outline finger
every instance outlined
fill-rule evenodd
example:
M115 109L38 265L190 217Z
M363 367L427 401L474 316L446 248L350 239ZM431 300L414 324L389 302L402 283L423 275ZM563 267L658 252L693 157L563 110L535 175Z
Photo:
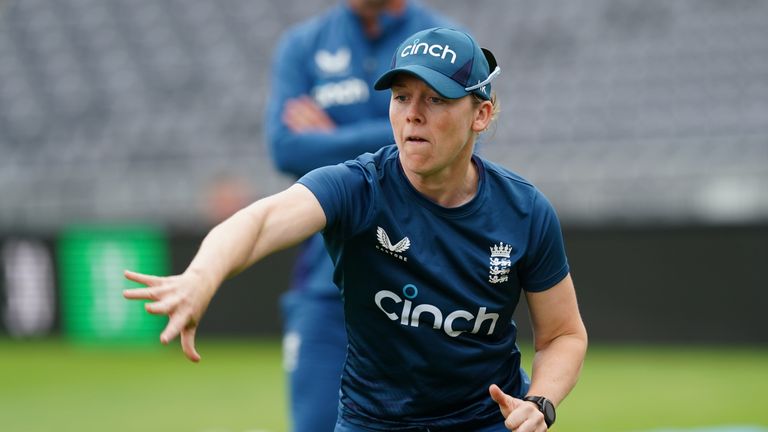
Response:
M533 432L542 430L546 430L546 425L543 418L543 414L532 404L526 403L519 403L515 410L508 416L505 422L505 426L515 431L526 432L528 431Z
M129 289L123 290L123 294L124 298L129 299L160 300L161 294L165 291L157 288L137 288L135 289Z
M159 301L145 304L145 310L151 314L158 315L170 315L175 309L178 303L176 298L170 297Z
M489 388L489 392L493 400L498 404L502 414L506 419L517 406L514 398L504 393L497 385L493 384Z
M506 417L504 424L507 429L518 432L517 431L521 430L522 424L525 420L525 418L520 418L519 413L513 413Z
M332 129L335 127L335 123L333 121L323 109L313 104L307 107L306 113L311 123L315 129L323 130L327 131Z
M128 299L160 300L173 288L166 286L153 286L155 287L141 288L132 288L123 290L123 296Z
M308 123L317 129L330 129L333 125L332 121L325 111L310 99L306 98L300 102L300 112L306 119Z
M306 123L304 118L300 115L296 113L296 110L287 105L282 117L282 119L285 124L292 132L299 133L303 132L309 127Z
M295 132L305 132L311 130L328 130L332 129L336 126L326 112L311 99L307 97L295 99L286 102L283 114L283 120L290 129Z
M308 127L305 117L300 99L292 99L285 102L283 110L282 119L291 129L298 128L300 129ZM293 131L297 133L297 130Z
M179 313L170 315L169 321L167 325L163 331L160 336L160 342L167 345L167 344L178 336L182 330L190 320L188 315Z
M124 270L124 277L132 281L140 283L146 285L153 285L159 282L161 278L156 276L139 273L128 270Z
M189 359L194 362L198 362L202 359L195 347L195 337L197 326L192 326L184 329L181 333L181 343L183 351L187 357Z
M517 432L538 432L547 430L546 426L543 422L540 426L535 419L530 419L522 418L517 418L511 415L505 422L505 427L510 430Z

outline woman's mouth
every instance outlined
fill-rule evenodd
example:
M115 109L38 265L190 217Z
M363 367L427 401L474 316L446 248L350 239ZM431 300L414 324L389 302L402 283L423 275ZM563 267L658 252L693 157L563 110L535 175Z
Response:
M408 142L421 143L425 143L429 141L424 138L419 136L413 135L409 135L411 136L407 136L405 141Z

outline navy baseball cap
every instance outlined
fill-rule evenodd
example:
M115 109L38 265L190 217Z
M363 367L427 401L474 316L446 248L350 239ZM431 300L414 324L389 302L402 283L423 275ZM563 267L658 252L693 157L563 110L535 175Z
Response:
M407 73L420 78L442 96L451 99L457 99L472 93L488 101L491 97L491 81L501 72L492 53L488 50L480 47L472 37L465 33L457 30L444 28L432 28L415 33L403 42L394 53L390 70L383 74L374 84L375 90L384 90L390 88L396 75L400 73Z

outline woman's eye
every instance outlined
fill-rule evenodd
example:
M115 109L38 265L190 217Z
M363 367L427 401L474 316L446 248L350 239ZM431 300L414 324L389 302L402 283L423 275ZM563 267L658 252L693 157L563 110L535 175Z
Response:
M430 103L435 104L441 104L445 102L444 99L437 97L430 97L429 100Z
M406 100L406 96L402 95L393 95L393 99L400 102L404 102Z

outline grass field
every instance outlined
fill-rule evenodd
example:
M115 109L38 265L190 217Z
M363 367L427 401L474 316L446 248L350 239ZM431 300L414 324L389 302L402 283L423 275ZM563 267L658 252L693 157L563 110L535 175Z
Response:
M102 349L75 347L58 340L20 342L0 339L0 431L92 431L281 432L286 430L285 395L278 342L269 340L241 341L199 340L198 345L204 360L198 365L185 360L177 346L135 349L121 348ZM590 350L580 384L561 407L556 432L614 432L730 425L768 426L768 348L716 347L593 346Z

